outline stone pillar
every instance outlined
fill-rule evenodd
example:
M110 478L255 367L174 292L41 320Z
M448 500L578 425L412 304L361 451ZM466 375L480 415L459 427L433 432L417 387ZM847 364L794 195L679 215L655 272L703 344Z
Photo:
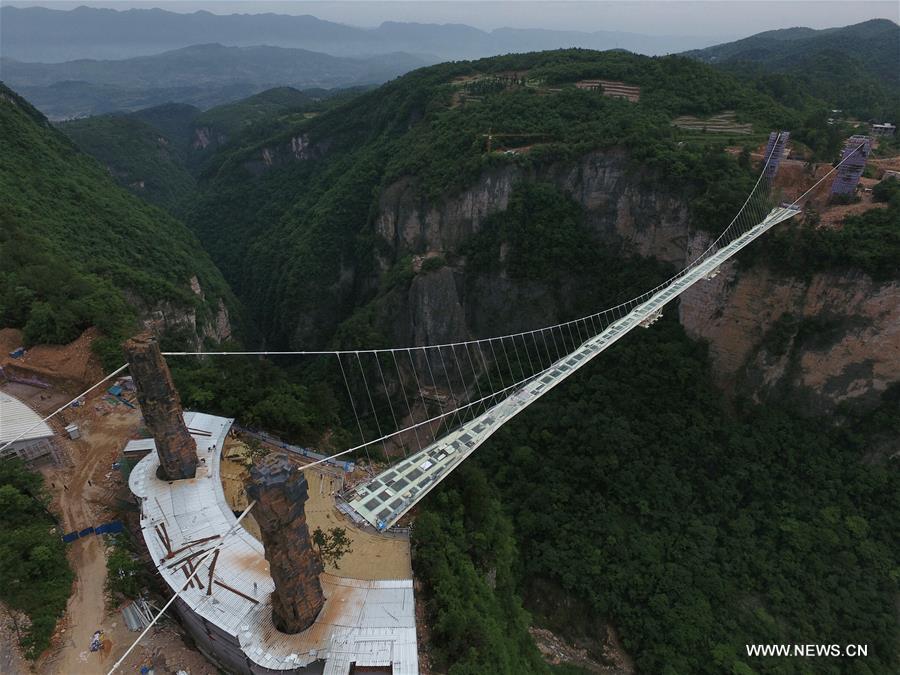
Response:
M284 452L275 451L252 464L247 490L248 496L257 502L252 512L260 528L265 554L275 586L272 596L273 621L278 631L291 634L303 631L313 623L325 602L319 578L323 566L319 556L313 549L306 520L304 506L308 496L307 482L302 471L294 467Z
M138 401L145 421L154 438L162 472L162 477L169 480L194 478L198 461L195 442L185 426L182 407L169 370L155 338L146 333L126 341L124 346L129 364L129 369L135 384Z

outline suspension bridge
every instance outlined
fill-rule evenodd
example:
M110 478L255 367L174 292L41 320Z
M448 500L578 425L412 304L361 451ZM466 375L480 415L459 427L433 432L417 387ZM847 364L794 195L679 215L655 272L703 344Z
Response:
M809 194L859 152L863 145L845 153L841 161L794 201L776 206L771 183L784 147L785 135L773 133L757 180L736 216L714 241L679 272L656 287L619 305L573 320L518 333L449 343L382 349L299 351L164 352L164 356L288 355L324 358L344 386L361 443L299 467L305 470L347 455L364 453L373 467L369 449L380 443L387 457L396 457L383 471L350 488L339 508L355 521L382 531L391 528L498 429L637 327L651 327L666 306L693 286L715 276L723 264L775 226L795 216ZM231 571L240 587L219 584L232 592L231 611L225 619L208 608L217 560L223 569L231 558L262 560L262 545L241 533L240 522L254 506L254 501L235 519L218 486L206 481L162 481L155 478L151 461L131 474L137 495L149 485L168 490L168 499L143 500L148 510L141 523L170 522L180 533L179 552L190 549L191 571L181 569L187 579L168 580L175 593L162 611L178 600L196 613L225 626L223 634L253 661L281 671L316 658L316 649L299 654L297 644L320 647L315 629L288 638L272 629L268 610L263 610L254 596L258 584L268 592L273 581L266 572L249 572L240 564ZM410 615L395 639L410 649L404 661L412 673L416 668L414 618ZM201 471L216 474L222 439L210 446L211 432L204 448L208 461ZM125 364L39 422L43 423L129 367ZM114 672L161 615L160 611L112 668ZM199 512L189 506L201 498L218 500L216 509ZM210 585L204 594L191 583L203 572ZM34 426L0 447L0 452L33 430ZM343 628L326 626L328 635L337 635ZM398 589L411 589L411 581L400 580ZM218 543L195 551L200 543L214 540Z
M356 522L382 531L392 527L498 429L637 327L650 327L661 315L663 308L696 284L715 276L722 265L776 225L798 214L803 200L827 175L793 202L775 206L772 185L788 134L773 133L757 180L738 213L720 235L682 270L656 287L617 306L567 322L513 334L441 344L384 349L239 353L266 355L302 355L332 358L345 387L361 443L328 457L332 459L352 453L368 453L370 447L381 444L385 457L396 459L386 469L347 490L338 508ZM167 352L166 356L223 354L231 352Z
M372 446L382 445L385 457L399 458L383 471L343 495L342 510L353 519L382 531L391 527L504 424L637 327L649 327L660 316L663 308L696 284L715 275L722 265L773 227L795 216L808 195L861 149L857 147L793 202L775 206L772 184L788 134L773 133L756 181L735 217L715 240L678 273L649 291L613 307L573 320L518 333L450 343L379 349L296 351L223 351L163 352L166 357L249 355L269 356L286 355L328 358L339 381L343 382L361 443L306 465L305 469L350 454L367 453ZM80 398L127 368L125 364L73 400ZM46 419L64 410L63 405Z
M503 425L638 326L648 327L661 313L663 307L699 281L710 278L717 272L719 266L774 226L796 215L800 211L794 207L779 207L773 209L757 224L675 278L628 311L622 318L615 320L522 384L511 388L507 396L474 418L463 423L427 447L400 461L355 490L355 496L349 503L350 507L366 521L380 530L392 526L444 478ZM586 330L588 326L596 327L605 316L593 315L579 321Z

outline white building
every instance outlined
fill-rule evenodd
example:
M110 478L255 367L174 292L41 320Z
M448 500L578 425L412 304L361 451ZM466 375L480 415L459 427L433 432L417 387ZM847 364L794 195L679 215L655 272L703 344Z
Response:
M22 435L22 437L14 442L0 453L0 459L16 456L26 461L50 454L52 450L52 440L54 433L47 423L43 422L41 416L22 401L4 392L0 392L0 447Z

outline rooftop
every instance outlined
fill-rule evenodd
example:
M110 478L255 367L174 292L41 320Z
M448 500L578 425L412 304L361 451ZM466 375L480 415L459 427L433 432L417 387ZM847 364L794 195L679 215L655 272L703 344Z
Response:
M52 437L53 432L49 425L42 421L42 417L23 402L16 398L0 391L0 444L4 444L15 439L22 433L27 431L20 440L24 441Z

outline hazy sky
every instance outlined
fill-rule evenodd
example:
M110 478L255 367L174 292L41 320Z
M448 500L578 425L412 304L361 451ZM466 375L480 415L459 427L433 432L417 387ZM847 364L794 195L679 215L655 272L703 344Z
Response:
M569 0L547 0L532 2L509 0L447 2L442 0L394 1L374 0L272 2L268 0L219 0L215 2L199 2L192 0L158 0L154 2L134 2L130 0L108 0L104 2L24 2L0 0L1 4L19 6L40 6L67 9L81 5L118 8L159 7L178 12L191 12L202 9L216 13L253 13L310 14L320 18L360 26L375 26L387 20L438 23L463 23L485 29L502 27L567 29L588 31L611 30L660 35L705 35L739 37L770 29L797 26L820 28L846 25L874 18L888 18L900 23L900 4L895 0L883 1L845 0L838 2L811 0L788 1L720 0L701 2L689 0L621 0L614 2L573 2Z

